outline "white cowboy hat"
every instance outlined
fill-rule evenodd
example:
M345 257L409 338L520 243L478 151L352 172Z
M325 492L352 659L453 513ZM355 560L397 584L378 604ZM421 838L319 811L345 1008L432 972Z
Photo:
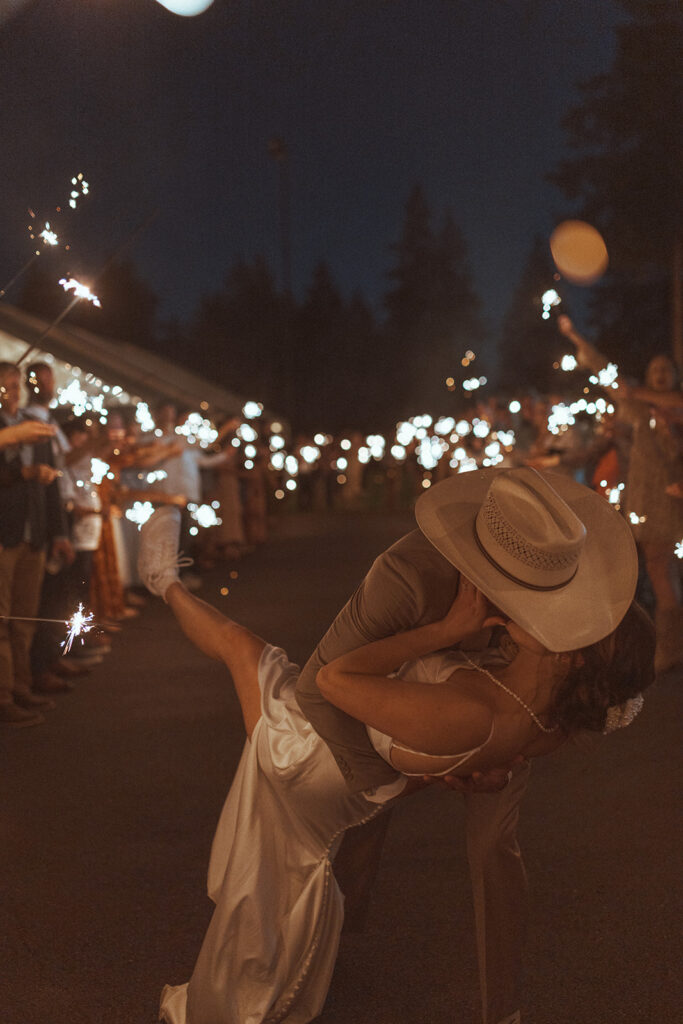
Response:
M428 489L416 502L416 518L421 531L443 555L484 593L493 604L550 650L558 652L580 648L600 640L614 630L624 616L634 596L638 570L636 548L627 522L602 496L569 478L524 467L510 470L486 469L454 476Z

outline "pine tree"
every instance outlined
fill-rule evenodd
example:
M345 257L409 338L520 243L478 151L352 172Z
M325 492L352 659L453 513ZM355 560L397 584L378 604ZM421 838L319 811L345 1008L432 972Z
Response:
M676 0L618 0L630 19L616 29L616 55L611 71L580 84L582 99L564 121L568 142L577 154L561 162L551 177L568 198L579 202L579 214L602 231L610 253L610 270L603 287L597 288L594 310L596 324L601 328L601 345L609 355L625 360L626 368L641 370L649 355L670 338L679 362L683 362L683 331L680 302L682 136L680 131L683 84L679 68L683 39L683 12ZM673 300L663 308L659 304L667 285Z
M432 229L432 216L420 186L413 189L406 205L401 239L392 247L397 261L389 276L395 285L385 296L387 318L383 329L390 370L390 384L395 399L397 416L424 409L438 412L453 404L446 386L446 379L454 374L465 351L480 346L485 335L477 298L468 266L465 241L451 214L447 213L439 230Z
M282 373L287 359L287 312L285 300L277 291L273 277L264 259L258 256L252 262L240 261L228 270L223 288L202 299L190 331L191 345L184 360L237 392L270 404L277 401Z
M347 349L344 303L327 264L322 260L314 269L313 278L306 297L295 318L294 335L289 372L295 383L294 392L295 401L290 413L299 429L309 431L336 429L342 419L347 400L344 384L346 369L350 361Z
M553 287L553 270L547 242L537 237L525 265L502 325L498 364L498 387L507 395L534 390L540 393L547 393L557 388L562 382L553 366L568 349L556 330L553 316L548 320L541 319L541 297L546 290Z

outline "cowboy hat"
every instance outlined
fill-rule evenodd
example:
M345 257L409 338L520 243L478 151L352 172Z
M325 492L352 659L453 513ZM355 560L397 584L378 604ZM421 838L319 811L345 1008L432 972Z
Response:
M552 651L560 652L584 647L603 638L617 627L634 597L638 569L636 549L628 524L602 496L564 475L538 472L528 467L513 469L486 469L454 476L428 489L416 502L416 519L421 531L446 559L475 584L496 607Z

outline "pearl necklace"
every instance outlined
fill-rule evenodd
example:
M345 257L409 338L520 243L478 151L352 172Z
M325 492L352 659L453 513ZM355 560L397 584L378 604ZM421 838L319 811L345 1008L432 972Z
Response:
M527 712L533 721L542 732L547 734L555 732L559 729L559 725L549 728L542 724L532 709L514 691L509 688L485 668L476 664L465 654L464 659L471 668L488 676L494 683L517 701Z

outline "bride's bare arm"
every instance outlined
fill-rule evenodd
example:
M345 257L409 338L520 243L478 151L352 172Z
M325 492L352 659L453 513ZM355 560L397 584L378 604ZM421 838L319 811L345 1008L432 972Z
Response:
M429 754L448 754L457 749L465 750L484 742L490 734L492 717L486 703L463 698L460 689L448 683L430 686L387 677L403 662L455 644L471 633L501 620L488 617L486 598L465 579L447 616L440 621L377 641L343 655L320 670L317 679L319 688L329 701L357 719L394 737L397 741Z

